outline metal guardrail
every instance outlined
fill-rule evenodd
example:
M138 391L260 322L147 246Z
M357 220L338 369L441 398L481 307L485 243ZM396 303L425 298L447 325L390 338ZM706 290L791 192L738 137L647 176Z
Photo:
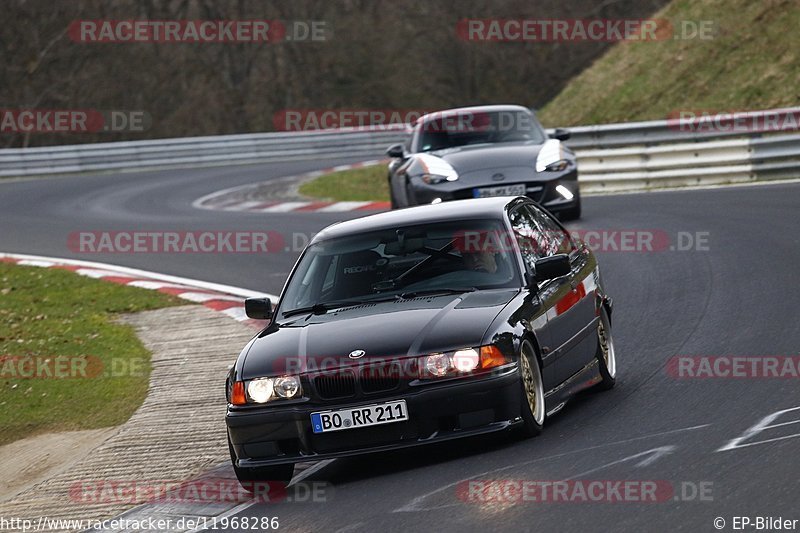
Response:
M800 177L800 136L798 124L788 120L770 125L768 134L742 131L736 117L726 119L712 118L707 122L681 123L678 119L576 127L570 129L573 135L567 143L577 153L582 190L589 192L737 182ZM0 177L138 170L260 163L301 159L366 158L382 157L387 146L405 140L407 129L400 125L376 130L350 129L234 135L0 150ZM753 117L771 115L800 118L800 107L750 113Z
M267 133L89 144L81 145L0 150L0 177L79 173L84 172L159 169L259 163L303 159L321 159L358 157L373 158L378 154L382 155L389 144L402 141L405 137L405 128L399 127L380 131L348 130L326 130L315 132Z
M748 125L771 118L781 123L770 124L764 129L773 133L788 132L798 132L800 128L800 107L795 107L729 114L721 113L687 113L687 118L681 119L679 114L674 118L663 120L571 127L572 139L567 143L575 149L587 149L591 148L606 149L637 145L649 146L674 143L699 143L734 137L745 137L758 134L754 127L751 131Z
M595 192L732 183L738 183L762 180L800 178L800 135L795 134L693 143L682 143L599 150L576 150L582 191Z

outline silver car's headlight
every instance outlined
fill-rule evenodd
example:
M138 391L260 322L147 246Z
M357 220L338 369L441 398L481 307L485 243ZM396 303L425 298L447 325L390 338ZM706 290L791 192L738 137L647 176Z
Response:
M428 184L437 184L445 182L450 182L458 180L458 174L452 174L447 176L432 174L423 174L421 177L422 181Z

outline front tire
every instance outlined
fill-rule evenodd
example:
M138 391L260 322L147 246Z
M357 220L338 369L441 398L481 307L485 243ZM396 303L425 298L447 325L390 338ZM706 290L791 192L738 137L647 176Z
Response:
M411 187L411 183L407 181L405 187L405 207L412 207L418 205L416 201L412 201L412 198L416 198Z
M521 411L523 422L522 433L528 437L536 436L541 433L546 415L543 383L540 366L534 350L529 341L523 341L520 351L520 378L522 390L522 400Z
M395 194L395 190L393 185L392 174L390 173L387 180L390 195L391 209L394 210L400 208L400 206L398 202Z
M596 387L601 390L610 390L615 386L616 378L616 355L611 326L610 318L605 307L602 307L598 327L598 345L596 355L598 362L599 370L602 380Z

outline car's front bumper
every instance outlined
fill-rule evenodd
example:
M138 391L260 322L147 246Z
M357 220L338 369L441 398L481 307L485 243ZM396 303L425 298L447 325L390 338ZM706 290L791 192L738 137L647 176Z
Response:
M250 468L369 453L444 441L506 429L520 422L521 390L517 368L513 367L495 375L454 380L439 384L430 384L409 388L395 396L332 404L306 403L289 406L266 406L262 408L239 410L229 407L226 417L229 435L239 468ZM312 412L380 403L397 399L406 399L409 421L317 434L312 433L310 416Z
M410 182L413 196L410 200L416 205L435 203L446 201L474 198L476 189L501 186L525 184L525 195L553 213L574 209L580 202L577 167L573 165L562 172L542 173L531 172L530 177L524 180L514 179L501 182L484 181L478 182L471 179L461 179L451 182L444 182L437 184L429 184L417 177L412 178ZM573 196L570 198L566 197L557 189L560 184Z

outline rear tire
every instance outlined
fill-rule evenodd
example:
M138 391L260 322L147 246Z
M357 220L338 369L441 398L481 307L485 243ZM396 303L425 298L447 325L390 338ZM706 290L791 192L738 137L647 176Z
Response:
M601 307L600 320L598 324L598 345L596 355L598 362L599 370L602 380L596 387L600 390L610 390L615 386L616 378L616 355L610 320L610 318L605 307Z
M533 437L541 434L546 415L546 411L544 399L544 390L540 366L534 350L529 341L523 341L520 351L520 382L522 389L521 413L523 421L522 432L526 437Z

